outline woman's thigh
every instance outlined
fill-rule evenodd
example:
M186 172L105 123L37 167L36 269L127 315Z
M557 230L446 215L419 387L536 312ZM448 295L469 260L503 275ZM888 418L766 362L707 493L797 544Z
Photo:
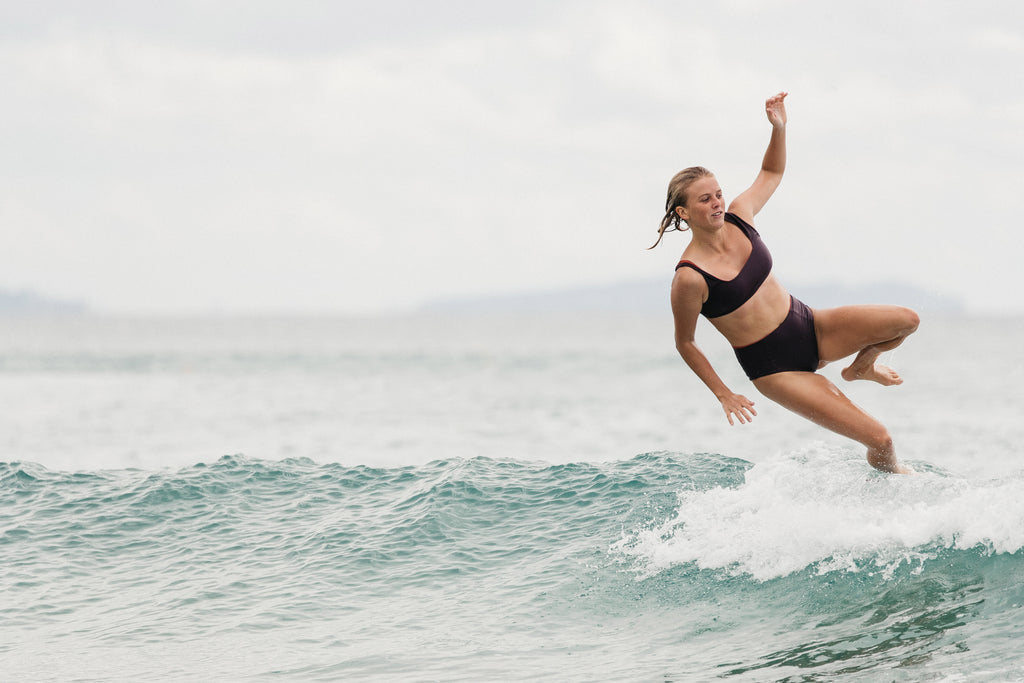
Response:
M755 387L767 398L827 429L871 447L884 447L889 439L888 431L880 422L854 403L827 378L817 373L805 372L786 372L770 375L754 380Z
M902 338L916 330L919 320L915 312L907 308L889 305L855 305L814 310L814 320L820 360L824 362L832 362L856 353L867 347Z

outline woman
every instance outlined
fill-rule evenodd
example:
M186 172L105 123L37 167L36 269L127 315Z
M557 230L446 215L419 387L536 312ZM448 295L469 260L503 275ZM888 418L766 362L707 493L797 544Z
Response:
M836 386L816 370L831 362L856 354L851 364L842 371L843 380L871 380L887 386L903 383L896 371L875 362L881 353L899 346L919 325L918 315L910 309L894 306L848 306L814 311L788 294L771 272L772 258L751 223L778 187L786 165L786 92L767 99L766 112L773 131L760 171L752 185L727 206L715 177L703 167L692 167L677 174L669 184L665 215L655 247L667 230L691 230L691 239L675 272L671 293L677 349L687 364L720 401L730 424L749 422L756 413L753 402L727 388L693 339L700 313L730 342L742 367L760 393L788 409L867 447L867 460L874 468L891 473L913 473L898 462L887 428L848 399Z

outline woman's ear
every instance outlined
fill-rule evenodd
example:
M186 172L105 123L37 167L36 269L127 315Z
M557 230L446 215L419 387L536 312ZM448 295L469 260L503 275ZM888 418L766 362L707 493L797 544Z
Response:
M677 216L684 221L688 221L688 214L683 206L677 206L675 209Z

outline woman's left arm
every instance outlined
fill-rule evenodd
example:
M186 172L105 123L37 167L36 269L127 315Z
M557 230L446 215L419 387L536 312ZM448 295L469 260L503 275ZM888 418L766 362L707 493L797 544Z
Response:
M786 167L786 128L787 118L784 101L788 93L782 92L765 101L766 114L772 126L772 132L769 144L764 156L761 169L751 187L737 196L729 206L729 211L737 215L749 223L753 223L753 218L764 206L780 184Z

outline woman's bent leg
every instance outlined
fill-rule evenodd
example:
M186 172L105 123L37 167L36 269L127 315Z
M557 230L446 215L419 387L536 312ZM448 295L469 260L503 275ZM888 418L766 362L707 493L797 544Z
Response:
M899 464L896 457L891 437L886 427L851 401L826 377L812 372L782 372L755 379L754 386L769 399L825 428L859 442L867 447L867 460L872 467L886 472L908 474L914 471Z
M888 367L875 364L879 355L900 345L919 325L918 315L910 309L898 306L867 305L863 306L848 306L814 311L815 330L818 340L819 357L822 365L857 353L851 364L842 371L843 378L849 381L860 379L872 380L884 385L898 384L902 382L898 374Z

